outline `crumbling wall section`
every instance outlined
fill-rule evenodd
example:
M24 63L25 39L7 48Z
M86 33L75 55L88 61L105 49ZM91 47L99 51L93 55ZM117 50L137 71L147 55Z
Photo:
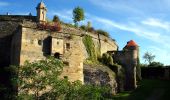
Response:
M117 83L116 80L116 75L111 69L106 66L102 65L92 65L84 64L84 71L83 69L84 75L84 80L85 84L89 84L101 86L109 86L111 89L112 90L112 94L116 94L118 89Z

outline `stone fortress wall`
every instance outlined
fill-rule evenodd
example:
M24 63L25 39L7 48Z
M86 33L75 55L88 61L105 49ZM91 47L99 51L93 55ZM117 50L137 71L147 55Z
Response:
M87 52L82 40L83 36L84 33L85 35L85 32L81 30L73 29L68 27L64 27L61 32L52 32L39 30L31 28L28 28L23 26L22 29L22 37L21 42L22 40L20 59L20 64L23 64L25 60L35 61L36 60L40 59L44 59L46 55L48 55L57 56L65 62L67 63L65 68L64 69L63 76L68 76L69 80L71 81L80 80L83 82L84 77L83 74L83 63L84 61L88 56ZM101 53L105 53L108 51L113 50L117 50L117 46L115 42L105 37L103 35L101 40L97 37L99 36L97 34L87 33L91 35L95 45L97 48L100 44L101 46ZM102 42L100 43L99 44L99 40ZM46 39L49 38L49 40Z
M63 25L61 31L59 32L53 32L42 30L38 30L36 27L36 23L28 21L23 21L22 23L18 23L17 26L15 21L2 21L0 22L2 29L1 27L1 31L0 36L4 38L10 36L11 41L5 40L7 41L3 40L4 44L9 44L8 53L6 53L7 47L4 47L5 48L1 50L2 59L8 55L8 59L7 57L6 60L9 64L22 65L26 60L33 61L37 60L44 59L49 55L55 56L61 58L65 63L66 61L66 66L64 70L63 76L69 76L67 77L71 80L70 81L80 80L83 82L84 77L83 74L83 62L88 56L86 49L82 41L83 36L86 34L91 35L95 45L95 46L101 49L101 54L105 53L112 50L117 50L117 45L115 42L108 38L104 36L98 36L97 34L91 33L86 33L86 32L79 29L71 28L67 26ZM7 24L11 22L11 25ZM3 38L0 38L1 42ZM6 30L10 30L11 31L6 31Z
M37 14L39 14L39 12L44 12L43 14L35 16L22 16L8 15L0 16L0 66L8 66L12 64L17 65L22 65L27 60L32 61L44 59L48 56L53 56L55 57L63 60L66 66L62 75L63 76L67 76L70 81L80 80L80 81L84 82L83 65L84 60L89 57L88 56L85 46L84 45L82 40L83 36L87 35L87 34L91 36L95 46L97 48L100 50L101 56L103 53L112 52L114 59L118 62L120 62L125 69L126 71L126 84L131 84L133 85L129 87L130 89L128 90L135 88L136 82L136 71L135 71L138 53L138 49L133 49L129 48L128 47L126 51L118 51L118 46L115 41L109 38L102 35L86 32L80 29L63 25L62 26L62 30L59 32L53 32L46 30L39 30L37 27L37 23L42 23L46 22L45 19L36 19L41 17L44 18L46 17L46 9L43 2L42 2L37 5L41 7L37 10Z

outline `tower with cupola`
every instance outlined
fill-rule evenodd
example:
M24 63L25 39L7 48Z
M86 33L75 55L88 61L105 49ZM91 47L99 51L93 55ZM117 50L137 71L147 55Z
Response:
M37 12L37 20L39 23L43 23L46 22L46 17L47 9L43 1L41 1L37 6L36 8Z

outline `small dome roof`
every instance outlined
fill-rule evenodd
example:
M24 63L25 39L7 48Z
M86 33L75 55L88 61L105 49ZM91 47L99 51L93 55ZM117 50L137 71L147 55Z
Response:
M37 8L45 8L46 7L44 3L42 2L40 2L37 6Z
M136 46L134 47L138 46L135 41L131 40L128 42L127 43L126 47L127 47Z

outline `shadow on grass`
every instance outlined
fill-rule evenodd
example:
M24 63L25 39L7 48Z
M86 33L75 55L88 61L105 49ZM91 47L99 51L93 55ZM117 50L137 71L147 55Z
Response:
M124 92L120 93L113 97L113 100L145 100L151 96L154 90L155 91L157 89L163 89L164 91L163 95L161 96L159 100L169 100L170 96L170 81L166 80L151 80L145 79L143 80L139 83L139 84L137 89L133 91L128 92Z

